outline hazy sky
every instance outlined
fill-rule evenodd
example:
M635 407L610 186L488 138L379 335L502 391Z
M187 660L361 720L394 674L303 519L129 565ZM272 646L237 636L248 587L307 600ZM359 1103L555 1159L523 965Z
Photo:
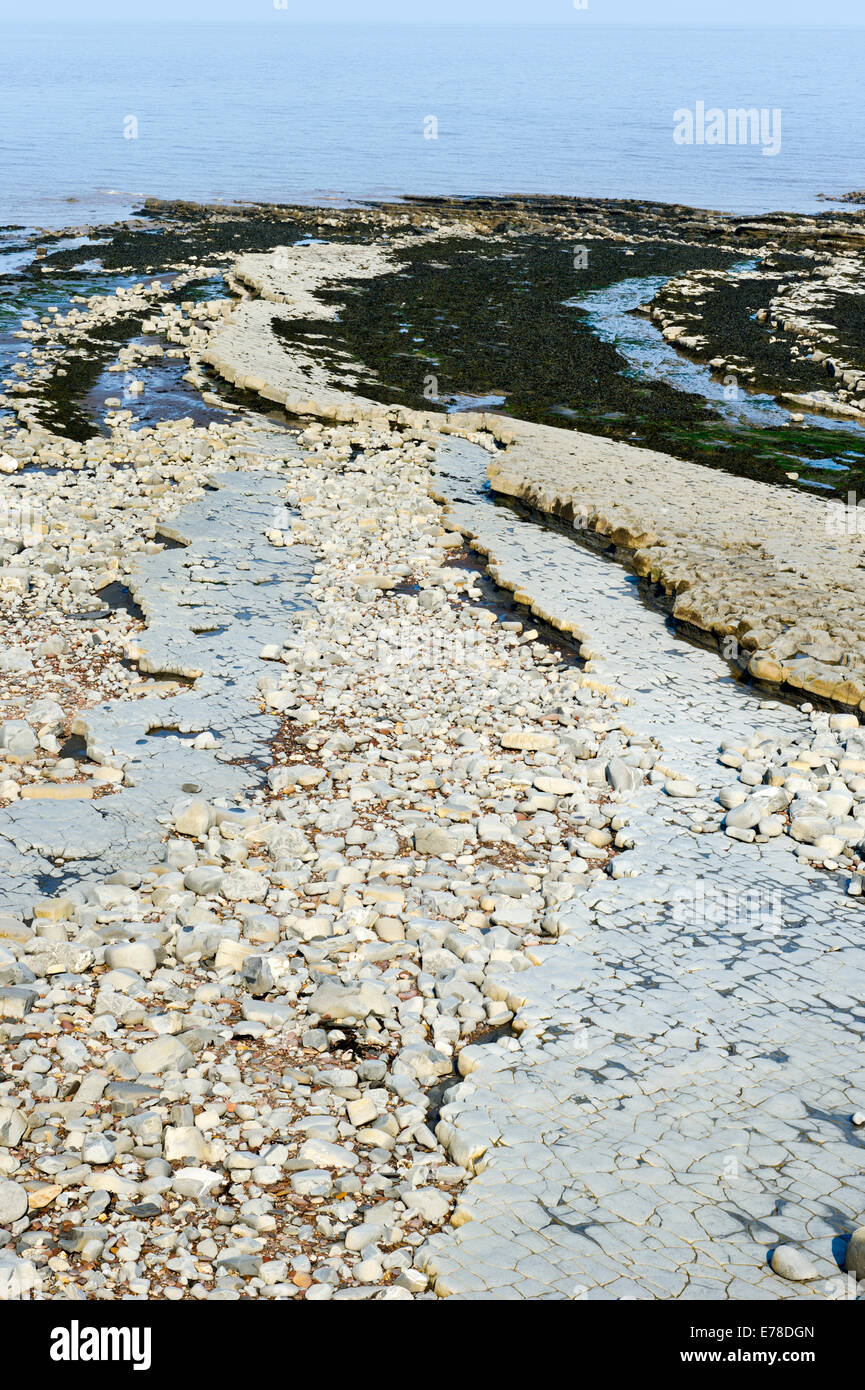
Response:
M420 22L528 22L676 24L817 25L865 24L864 0L760 0L588 0L587 8L577 10L573 0L403 0L285 0L248 0L147 0L137 3L121 0L76 0L71 7L67 0L42 0L35 6L24 6L20 0L0 0L0 20L32 22L107 20L122 22L169 20L239 20L289 23L300 21L355 21L410 20Z

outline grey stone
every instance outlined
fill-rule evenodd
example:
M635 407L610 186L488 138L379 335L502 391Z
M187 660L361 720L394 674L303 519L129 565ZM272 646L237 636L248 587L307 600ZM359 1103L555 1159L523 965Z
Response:
M36 734L24 720L12 719L3 722L0 726L0 749L23 761L33 757L37 747L37 741Z
M792 1246L784 1245L775 1248L771 1258L771 1267L776 1274L790 1281L809 1281L819 1277L818 1270L804 1252Z
M81 1156L83 1161L90 1164L103 1165L113 1162L116 1152L116 1144L107 1134L99 1134L89 1135L84 1139L81 1150Z
M91 968L95 961L95 954L91 948L74 943L48 940L44 938L33 938L25 947L30 966L38 975L45 976L62 973L82 974Z
M28 1196L27 1191L20 1183L4 1178L0 1178L0 1227L8 1227L25 1215L28 1209Z
M433 825L425 825L417 827L414 833L414 844L419 853L437 856L444 855L455 855L460 852L461 840L457 835L441 827Z
M223 878L223 871L216 866L202 865L188 870L184 877L184 887L197 895L204 896L219 894Z
M612 758L606 766L606 778L613 790L620 792L627 792L636 790L642 783L642 774L638 769L629 765L618 758Z
M189 1050L176 1036L164 1035L144 1044L134 1052L133 1061L140 1074L152 1074L156 1075L169 1070L184 1072L193 1065L193 1055Z
M765 808L763 804L755 803L754 799L750 799L742 804L729 810L724 819L725 828L744 830L753 829L759 822L765 813Z
M39 996L36 991L22 986L0 987L0 1018L5 1018L13 1020L21 1020L30 1012Z
M856 1276L857 1280L865 1278L865 1225L855 1230L848 1244L845 1256L845 1269Z
M131 969L146 978L152 975L157 965L156 953L150 945L141 941L135 941L110 945L105 950L105 964L110 969Z
M324 1019L342 1020L351 1017L361 1019L373 1013L383 1018L390 1010L386 995L381 987L370 982L364 982L355 987L327 983L320 986L309 999L309 1009Z
M249 956L245 961L241 973L248 986L250 993L255 998L262 998L274 989L274 978L267 959L259 956Z
M296 1172L291 1176L290 1183L294 1192L304 1196L327 1196L331 1191L333 1184L333 1179L330 1172L318 1169L308 1169L304 1171Z
M25 1112L19 1108L0 1104L0 1146L12 1148L17 1147L27 1130L28 1124Z

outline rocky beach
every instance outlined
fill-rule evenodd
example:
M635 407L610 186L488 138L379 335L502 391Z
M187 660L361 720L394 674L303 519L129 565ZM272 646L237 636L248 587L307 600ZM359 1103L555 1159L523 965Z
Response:
M865 212L733 216L666 204L577 198L418 198L338 208L147 201L122 224L0 229L0 683L0 1297L60 1300L834 1300L865 1297L865 982L865 515L855 495L865 471Z

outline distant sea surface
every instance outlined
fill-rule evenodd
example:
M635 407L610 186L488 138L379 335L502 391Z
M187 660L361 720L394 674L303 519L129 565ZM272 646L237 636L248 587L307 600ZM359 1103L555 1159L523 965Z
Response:
M293 22L288 11L259 24L4 24L0 38L0 223L57 227L124 217L148 195L203 200L336 201L420 194L559 194L650 199L742 213L826 210L817 193L838 194L865 186L865 30L634 29L590 27L577 10L563 26L306 25ZM708 107L781 109L782 152L767 158L758 146L675 145L672 113L701 101Z

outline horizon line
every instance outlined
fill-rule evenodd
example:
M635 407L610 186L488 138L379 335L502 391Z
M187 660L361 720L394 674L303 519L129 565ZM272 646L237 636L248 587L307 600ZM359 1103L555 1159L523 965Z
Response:
M346 18L314 19L282 18L281 12L275 11L259 18L210 16L183 18L174 16L131 18L100 17L18 18L4 20L4 27L114 26L123 27L146 25L240 25L255 27L280 22L296 27L352 26L429 27L463 27L508 28L527 27L564 29L573 27L571 20L523 19L464 19L457 17L439 20L377 17L365 19ZM588 17L583 23L594 28L623 29L725 29L781 31L798 30L830 32L865 29L865 19L824 23L808 20L751 22L738 20L715 21L689 20L646 21Z

